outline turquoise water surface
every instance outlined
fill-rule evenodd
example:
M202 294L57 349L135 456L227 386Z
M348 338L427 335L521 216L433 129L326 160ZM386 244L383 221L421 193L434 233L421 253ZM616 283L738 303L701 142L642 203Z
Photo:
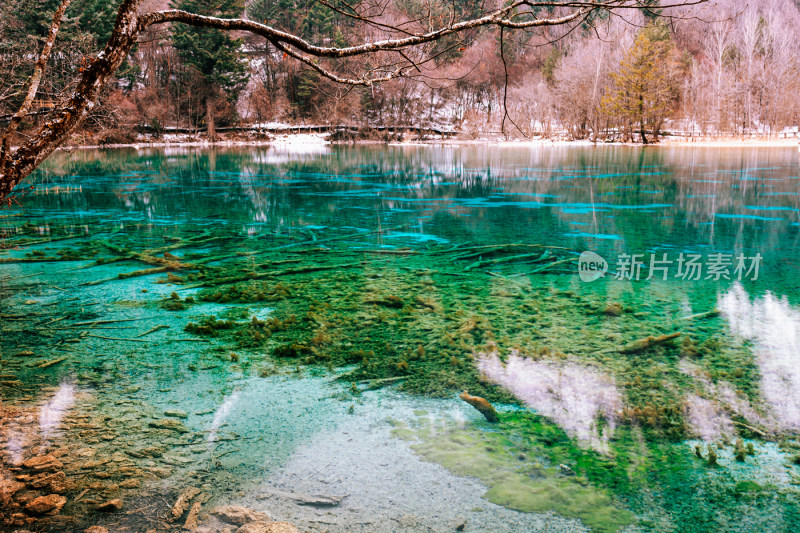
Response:
M62 463L64 487L25 478L0 512L8 532L30 523L41 531L82 531L92 523L127 532L158 528L183 489L199 487L203 512L225 502L246 505L310 531L451 531L463 524L466 531L790 531L800 528L800 471L800 168L796 149L755 148L320 146L302 153L280 148L106 150L56 153L28 183L33 189L0 214L0 394L0 476L30 475L24 460L53 452ZM489 398L501 413L500 425L489 424L457 395L465 389ZM59 514L40 517L25 508L33 497L51 492L67 498ZM578 257L587 250L607 261L605 277L581 282ZM287 493L334 497L336 505L300 505ZM96 505L115 497L124 500L124 512L99 513ZM685 262L694 257L698 269L687 275ZM642 262L638 270L625 270L631 257Z

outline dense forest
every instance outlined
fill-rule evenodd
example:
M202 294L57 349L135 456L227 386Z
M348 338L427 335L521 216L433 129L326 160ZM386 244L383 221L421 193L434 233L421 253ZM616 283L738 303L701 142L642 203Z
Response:
M141 133L156 137L171 132L275 124L344 124L367 130L380 126L437 127L473 136L500 132L519 137L544 136L599 140L657 140L659 134L746 136L796 135L800 116L800 3L796 0L725 0L719 3L675 8L666 19L647 9L595 15L580 24L511 31L493 27L479 28L432 42L413 60L415 68L402 77L364 87L337 83L256 35L180 25L158 25L147 30L73 141L93 144L131 142ZM195 0L147 0L145 9L177 8L204 15L245 18L262 22L322 45L343 46L381 38L382 26L420 31L447 17L464 17L488 8L480 0L391 0L387 2L355 4L317 0L224 0L211 3ZM75 0L69 7L28 122L48 113L73 88L79 75L110 36L119 4L118 0ZM0 115L7 121L23 100L26 85L59 0L7 0L0 7ZM392 51L367 58L338 61L333 68L343 76L357 69L386 67Z

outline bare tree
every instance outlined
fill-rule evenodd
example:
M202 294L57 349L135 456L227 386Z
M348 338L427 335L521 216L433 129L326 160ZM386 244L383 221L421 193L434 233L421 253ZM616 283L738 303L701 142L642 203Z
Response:
M764 19L764 47L765 61L760 84L764 89L763 108L761 112L761 119L769 128L770 134L790 124L797 109L797 83L800 66L799 48L792 27L800 23L800 13L780 0L774 0L766 8Z
M497 27L506 32L556 26L579 26L605 14L652 8L652 3L644 0L555 0L540 2L528 0L512 0L484 10L476 16L460 19L455 9L450 15L432 18L423 24L418 21L384 23L373 5L345 4L346 9L322 3L364 26L367 42L350 46L332 46L310 42L298 36L254 21L243 19L224 19L194 14L179 10L145 11L141 8L143 0L121 0L113 33L104 50L89 58L71 97L51 114L41 127L15 149L10 146L17 128L29 111L69 0L64 0L55 17L35 71L28 84L28 96L3 136L0 158L0 200L8 200L15 186L32 172L57 148L67 140L73 131L97 104L102 90L126 58L141 34L151 26L175 23L233 31L241 31L260 36L287 56L300 62L320 75L338 83L365 87L397 77L413 77L422 72L421 66L434 60L436 52L426 46L450 37L487 27ZM676 0L661 6L659 10L704 3L709 0ZM357 65L346 60L356 57L372 58ZM347 62L347 71L337 70L336 61Z
M621 62L623 51L633 44L632 27L618 19L614 18L607 23L596 27L595 31L599 39L584 39L572 48L555 72L558 115L562 125L567 128L570 136L575 140L590 137L596 142L607 125L609 119L602 109L601 102L608 88L612 85L611 72ZM645 24L644 17L636 18L634 28Z
M732 22L728 19L722 19L713 22L707 35L706 44L706 48L709 53L714 74L714 84L713 89L715 106L714 104L715 115L714 117L718 131L724 128L723 118L723 107L725 66L725 55L730 44L732 27Z

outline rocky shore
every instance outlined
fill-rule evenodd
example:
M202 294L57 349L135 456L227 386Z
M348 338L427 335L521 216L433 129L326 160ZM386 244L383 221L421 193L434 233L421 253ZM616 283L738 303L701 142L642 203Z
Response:
M109 531L162 531L174 529L202 532L253 533L290 533L299 531L290 523L274 521L265 513L238 506L205 507L212 497L213 486L204 482L204 471L185 467L203 465L207 448L203 435L193 433L182 423L180 411L159 413L136 401L124 402L114 410L115 416L100 414L91 395L77 392L70 386L62 386L45 401L1 407L0 427L0 531L83 531L87 533L103 533ZM65 396L63 387L68 387L68 398L60 407L71 407L54 413L53 398ZM177 487L191 483L181 490Z

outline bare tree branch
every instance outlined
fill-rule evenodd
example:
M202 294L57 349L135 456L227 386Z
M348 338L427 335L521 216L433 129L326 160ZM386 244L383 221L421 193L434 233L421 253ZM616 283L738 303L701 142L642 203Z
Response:
M475 28L494 25L516 29L563 25L577 19L593 8L582 7L562 17L529 20L524 22L513 22L509 17L515 9L525 4L526 0L516 0L507 6L480 17L445 26L435 30L402 38L377 41L349 47L326 47L314 45L302 38L257 22L241 19L225 19L194 14L179 10L169 10L149 13L141 17L142 30L149 25L171 22L179 22L201 27L208 27L231 31L245 31L264 37L272 42L281 42L292 46L305 53L318 57L341 58L363 55L384 51L394 51L440 40L444 37ZM619 3L614 0L610 3Z

